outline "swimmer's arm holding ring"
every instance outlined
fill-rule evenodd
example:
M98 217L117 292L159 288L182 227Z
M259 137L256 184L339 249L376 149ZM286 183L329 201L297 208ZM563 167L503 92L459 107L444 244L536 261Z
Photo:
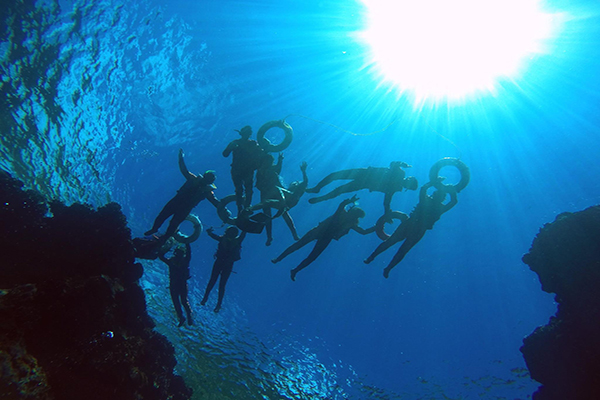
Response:
M456 190L452 187L451 189L447 189L448 193L450 196L450 202L445 205L443 210L442 213L446 212L452 208L457 204L457 194Z
M218 241L222 238L221 237L213 233L214 229L213 227L208 227L206 231L209 236L210 237L215 240Z

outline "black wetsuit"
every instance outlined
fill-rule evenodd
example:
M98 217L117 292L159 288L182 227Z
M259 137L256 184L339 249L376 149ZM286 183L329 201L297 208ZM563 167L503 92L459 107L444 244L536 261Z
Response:
M268 217L272 216L268 200L274 200L280 203L283 209L285 199L282 193L280 173L282 168L282 157L279 158L277 164L273 164L273 158L269 155L263 158L263 165L257 170L256 179L256 188L259 189L261 196L261 204L263 204L263 213ZM265 224L267 237L267 241L266 245L269 246L273 240L272 235L272 222L270 217Z
M185 245L185 252L183 256L174 256L168 259L161 255L158 257L169 266L169 287L172 300L179 322L180 327L185 321L182 311L182 305L185 310L190 325L193 323L188 298L188 289L187 282L190 277L191 246L188 244Z
M252 199L254 180L254 172L258 167L260 158L262 154L262 150L256 141L249 139L237 139L230 143L222 154L226 157L232 152L231 175L235 190L236 196L236 202L238 209L242 209L250 205Z
M147 236L155 234L169 216L173 215L165 234L161 238L159 244L164 242L174 235L180 225L185 219L196 205L202 200L207 199L217 208L220 203L212 191L216 188L212 183L214 180L214 173L211 179L206 176L191 174L184 163L183 150L180 150L179 157L179 168L186 181L177 192L177 194L165 205L156 218L152 228L143 234Z
M201 304L205 305L212 290L220 276L217 304L215 308L215 313L220 310L225 292L225 286L232 272L234 262L241 258L241 244L246 234L244 231L238 236L232 239L225 236L219 236L208 231L209 236L219 242L215 256L215 261L213 265L211 276L206 288L204 296Z
M202 175L195 178L188 179L184 185L179 189L177 193L163 208L155 220L152 229L146 233L147 235L156 232L169 216L173 215L163 238L165 240L172 236L177 230L179 226L185 219L197 204L202 200L207 199L214 205L219 204L213 192L214 186L210 184L205 184Z
M291 272L291 279L294 280L297 273L312 263L325 249L333 240L337 240L349 233L350 230L354 230L363 235L371 233L375 231L375 227L364 229L359 226L359 219L361 216L350 210L345 210L345 206L350 204L351 200L344 200L338 207L335 213L310 230L296 242L291 245L282 253L276 258L271 261L277 263L287 256L313 241L317 241L312 250L306 258L295 268ZM362 213L363 217L365 212L357 208Z

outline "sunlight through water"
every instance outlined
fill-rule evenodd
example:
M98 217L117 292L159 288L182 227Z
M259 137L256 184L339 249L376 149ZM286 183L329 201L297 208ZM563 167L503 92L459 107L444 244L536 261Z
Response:
M416 1L362 0L368 11L367 28L358 35L358 40L369 46L368 68L384 81L396 86L400 92L412 92L417 99L434 98L462 98L477 92L493 92L499 79L516 79L535 55L546 52L548 43L557 32L558 16L542 11L537 0L458 0L450 2L442 0L428 0Z

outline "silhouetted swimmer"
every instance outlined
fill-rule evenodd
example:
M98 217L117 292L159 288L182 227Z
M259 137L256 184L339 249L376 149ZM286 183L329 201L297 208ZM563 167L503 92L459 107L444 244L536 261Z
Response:
M427 230L432 229L434 224L440 219L441 215L454 207L457 203L457 197L456 192L452 186L445 186L439 182L429 182L423 186L420 190L419 202L410 214L409 218L400 224L393 234L385 241L381 243L369 257L363 261L368 265L381 253L400 241L405 240L397 252L383 272L385 278L388 278L390 272L423 237ZM427 193L427 191L432 185L436 189L431 197ZM446 204L443 203L448 193L450 196L450 201Z
M283 196L283 199L269 199L251 207L247 210L252 211L265 208L265 206L275 208L279 211L272 217L275 218L282 216L295 240L300 240L294 222L289 212L290 209L297 205L300 199L305 193L308 183L308 178L306 173L307 163L303 162L300 167L303 177L303 181L295 181L290 184L288 188L281 188L280 191Z
M384 201L384 213L390 212L390 206L393 195L403 189L414 190L418 189L418 183L416 177L412 177L405 178L405 172L403 169L411 166L403 162L391 162L389 168L375 167L342 170L330 174L320 181L315 187L306 189L307 193L317 193L325 186L337 180L352 180L340 186L325 195L309 199L309 203L313 204L337 197L342 194L358 191L364 189L371 191L381 192L385 194Z
M298 250L312 241L316 241L315 246L307 257L295 268L291 270L291 278L294 282L297 273L312 263L325 249L330 244L332 240L337 240L349 233L350 230L354 230L363 235L365 235L375 231L375 227L364 229L359 226L359 219L365 216L365 211L358 207L353 207L348 210L345 209L346 206L357 201L358 197L354 196L352 198L342 201L333 215L329 217L310 230L296 242L291 245L280 255L271 262L277 263L290 254Z
M254 171L259 167L261 158L264 153L257 141L250 139L252 134L252 130L250 126L244 126L241 130L237 131L241 137L229 143L223 152L223 156L227 157L232 153L231 175L235 190L238 213L251 204L253 192Z
M143 234L147 236L155 234L168 217L172 216L171 220L165 233L160 240L163 243L177 231L178 227L186 218L195 206L201 201L206 199L217 208L219 202L212 191L216 188L213 184L216 178L214 171L206 171L204 175L200 174L196 175L188 171L184 161L184 157L183 150L179 149L179 167L181 172L186 179L186 181L177 192L177 193L163 208L155 220L152 228Z
M187 281L190 277L190 271L189 267L191 258L191 246L185 243L185 248L178 244L175 249L171 258L166 258L164 253L157 255L161 260L169 266L169 286L171 298L179 321L179 327L183 326L186 320L182 312L182 305L185 310L187 317L188 325L193 325L193 321L190 307L188 299L188 288Z
M243 232L238 236L239 230L235 227L230 226L226 230L224 235L220 236L213 233L213 227L207 229L207 234L219 243L215 255L215 261L213 265L211 276L206 288L204 296L200 305L205 305L213 288L220 275L218 294L218 300L214 312L219 312L221 308L225 290L226 283L232 272L234 262L241 259L241 245L247 233Z
M273 201L278 204L283 203L284 199L282 191L280 173L282 168L283 154L280 153L276 164L273 164L274 158L270 153L264 153L259 167L256 174L256 188L260 190L261 204L263 212L268 218L265 225L267 237L266 246L270 246L273 239L272 234L271 207L269 201Z

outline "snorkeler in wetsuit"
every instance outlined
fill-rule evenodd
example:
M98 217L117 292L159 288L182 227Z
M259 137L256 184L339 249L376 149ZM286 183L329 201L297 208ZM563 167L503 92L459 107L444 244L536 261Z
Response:
M303 181L295 181L290 184L288 188L280 188L281 193L283 196L283 200L279 198L269 199L249 208L248 211L253 211L258 209L262 209L266 206L272 207L278 209L277 213L272 218L276 218L281 215L286 223L295 241L300 240L294 222L289 212L289 210L297 205L300 199L305 193L308 183L308 177L306 172L307 168L307 163L303 162L300 167L303 177Z
M261 205L264 215L268 217L265 223L267 237L266 246L270 246L273 239L272 235L271 206L273 201L278 204L283 203L284 199L282 191L280 173L282 168L283 154L280 153L276 164L273 164L274 158L271 154L265 153L262 158L260 166L257 171L256 176L256 188L260 190Z
M155 220L152 228L143 234L147 236L155 234L168 217L172 216L171 220L165 233L159 240L161 244L174 235L180 225L199 202L206 199L216 207L220 204L213 191L217 187L213 186L216 176L213 170L206 171L204 175L199 174L197 175L189 172L185 164L183 150L179 149L179 167L181 172L186 179L186 181L177 192L177 193L163 208Z
M296 242L291 245L281 254L270 261L277 263L287 256L313 241L316 241L315 245L309 255L295 268L291 270L291 278L294 282L297 273L312 263L325 249L330 244L332 240L337 240L349 233L350 230L354 230L362 235L365 235L375 231L375 227L364 229L359 226L359 219L365 216L365 211L356 206L346 210L346 206L357 201L358 197L354 196L352 198L342 201L333 215L329 217L310 230Z
M222 154L225 158L232 154L231 175L235 190L238 214L246 207L250 206L252 199L253 193L254 171L259 168L261 156L264 154L257 141L250 139L252 132L251 126L244 126L241 130L237 131L242 138L234 140L228 144Z
M384 201L384 213L386 214L390 212L392 198L395 193L404 189L411 190L416 190L418 186L417 178L411 177L405 178L405 172L402 168L411 167L407 163L395 161L397 162L391 162L389 168L373 167L342 170L330 174L320 181L315 187L306 189L307 193L318 193L322 188L336 180L350 180L350 182L344 184L334 189L327 194L309 199L309 203L313 204L337 197L342 194L367 189L371 191L381 192L385 194Z
M364 260L364 263L369 264L381 253L400 241L405 240L397 252L383 272L385 278L388 278L390 272L424 236L427 230L431 230L433 226L440 218L442 214L448 211L457 204L457 197L455 189L451 186L445 186L438 182L429 182L420 189L419 202L410 214L409 218L401 223L391 236L379 245L375 250L368 258ZM431 197L427 193L427 191L432 185L436 189ZM443 203L448 193L450 196L450 201L446 204Z
M164 254L159 254L158 257L169 266L169 286L171 298L179 321L179 327L183 326L186 320L182 312L182 305L186 312L188 325L193 325L193 321L190 307L188 299L188 287L187 282L190 278L190 274L191 248L190 244L185 244L185 249L179 245L176 247L171 258L166 258Z
M207 229L207 233L210 237L218 242L217 250L214 256L215 258L210 278L206 288L204 296L200 305L205 305L211 292L219 276L218 300L214 312L219 312L221 308L223 299L225 292L225 286L232 272L234 262L241 259L241 245L247 233L243 232L238 236L239 230L235 227L231 226L226 229L224 236L220 236L213 233L213 227Z

